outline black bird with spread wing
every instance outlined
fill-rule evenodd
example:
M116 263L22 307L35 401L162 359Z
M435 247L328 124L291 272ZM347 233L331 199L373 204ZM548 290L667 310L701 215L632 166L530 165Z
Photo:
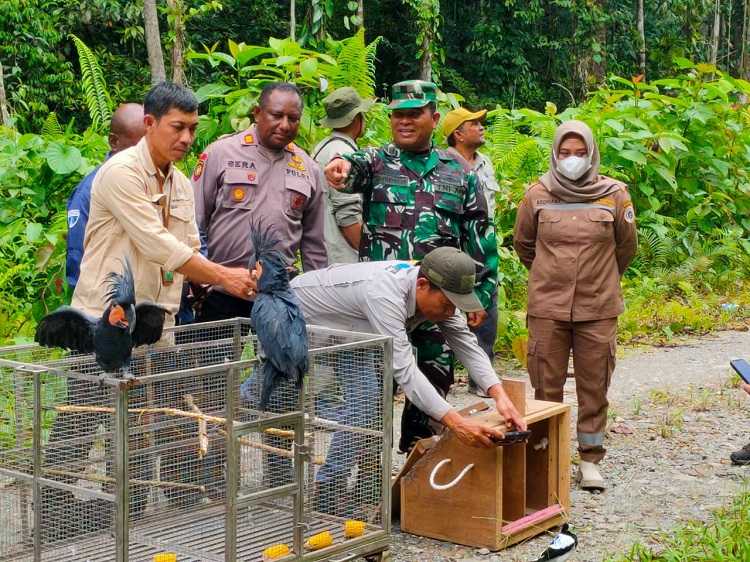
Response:
M109 285L106 295L108 303L101 317L97 319L69 306L64 306L49 314L41 320L36 330L35 341L43 346L65 348L84 353L94 353L98 365L107 373L119 373L122 368L127 375L133 347L155 343L161 338L166 310L154 304L145 302L136 305L133 273L129 261L125 260L122 274L112 272L107 275L106 281Z
M259 406L265 408L273 390L284 380L294 381L299 387L308 368L308 344L306 326L300 303L290 287L288 273L284 257L277 248L278 242L260 221L250 225L251 240L253 252L249 266L257 273L257 295L252 307L251 320L265 358L261 368L262 388Z

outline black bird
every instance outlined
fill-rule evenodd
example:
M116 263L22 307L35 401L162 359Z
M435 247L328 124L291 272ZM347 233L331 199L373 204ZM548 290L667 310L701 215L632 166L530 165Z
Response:
M567 522L562 527L559 534L554 538L550 545L535 562L565 562L575 550L578 544L577 536L571 532Z
M308 367L308 342L305 322L299 301L290 287L288 273L284 257L277 248L279 242L260 222L250 225L251 240L253 251L249 267L258 274L257 285L257 294L252 308L251 319L265 358L261 367L262 387L260 401L261 408L265 408L274 389L285 380L294 381L300 387Z
M69 306L63 306L43 318L37 327L35 341L43 346L65 348L84 353L94 353L97 363L104 372L118 374L122 368L128 375L133 347L157 342L161 338L166 310L156 305L146 302L136 305L135 298L134 280L129 260L125 260L122 274L110 272L105 279L109 286L106 295L108 303L101 317L97 319Z

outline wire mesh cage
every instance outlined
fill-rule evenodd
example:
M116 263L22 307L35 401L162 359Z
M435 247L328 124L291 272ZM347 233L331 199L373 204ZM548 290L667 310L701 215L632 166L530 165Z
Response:
M362 555L385 556L389 544L392 389L390 338L308 326L309 368L301 387L287 380L276 386L262 406L260 368L264 354L245 319L172 327L157 345L134 349L129 379L102 373L92 356L30 345L0 348L0 560L151 561L159 554L173 553L179 561L342 560Z

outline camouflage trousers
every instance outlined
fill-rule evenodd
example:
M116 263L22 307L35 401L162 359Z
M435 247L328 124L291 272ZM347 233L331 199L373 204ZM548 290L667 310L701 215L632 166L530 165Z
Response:
M454 382L454 356L437 325L431 322L424 322L410 333L410 341L415 349L418 367L441 396L445 397L450 389ZM438 421L432 419L413 404L406 398L401 421L401 436L399 442L399 450L404 453L410 451L419 439L430 437L438 433L442 428Z

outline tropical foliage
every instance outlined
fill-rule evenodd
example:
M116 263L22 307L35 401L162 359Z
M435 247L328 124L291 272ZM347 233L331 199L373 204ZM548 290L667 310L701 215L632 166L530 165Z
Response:
M705 331L746 317L750 263L750 182L746 171L750 166L750 112L742 100L750 94L750 85L711 66L678 58L671 77L650 81L612 77L583 103L561 111L549 101L542 111L495 106L488 114L485 152L491 157L501 182L496 221L501 260L499 349L523 351L526 272L510 246L516 207L527 185L547 170L552 134L560 121L574 117L590 123L599 141L604 172L627 182L638 212L640 251L625 280L626 298L631 305L620 321L624 338L667 337L685 331ZM63 126L56 112L47 113L36 135L7 128L0 130L0 273L0 339L30 337L36 319L65 300L64 273L65 202L75 184L102 158L107 148L102 125L108 117L112 102L97 57L80 39L74 38L81 70L82 98L92 126L79 135L72 119ZM364 97L376 94L377 56L383 40L377 38L366 44L362 30L344 40L325 39L322 50L309 49L290 39L271 39L262 46L228 40L224 52L215 44L189 52L189 71L210 74L213 80L195 89L203 107L194 154L220 135L244 129L250 123L250 113L265 82L291 79L303 90L305 109L298 144L308 149L329 132L317 125L323 114L321 99L336 86L353 85ZM364 145L386 143L390 136L385 104L378 102L368 116ZM462 100L460 94L443 94L439 106L443 114ZM720 307L727 300L740 305L737 309ZM181 164L186 169L191 168L194 155ZM444 143L438 132L436 143Z

